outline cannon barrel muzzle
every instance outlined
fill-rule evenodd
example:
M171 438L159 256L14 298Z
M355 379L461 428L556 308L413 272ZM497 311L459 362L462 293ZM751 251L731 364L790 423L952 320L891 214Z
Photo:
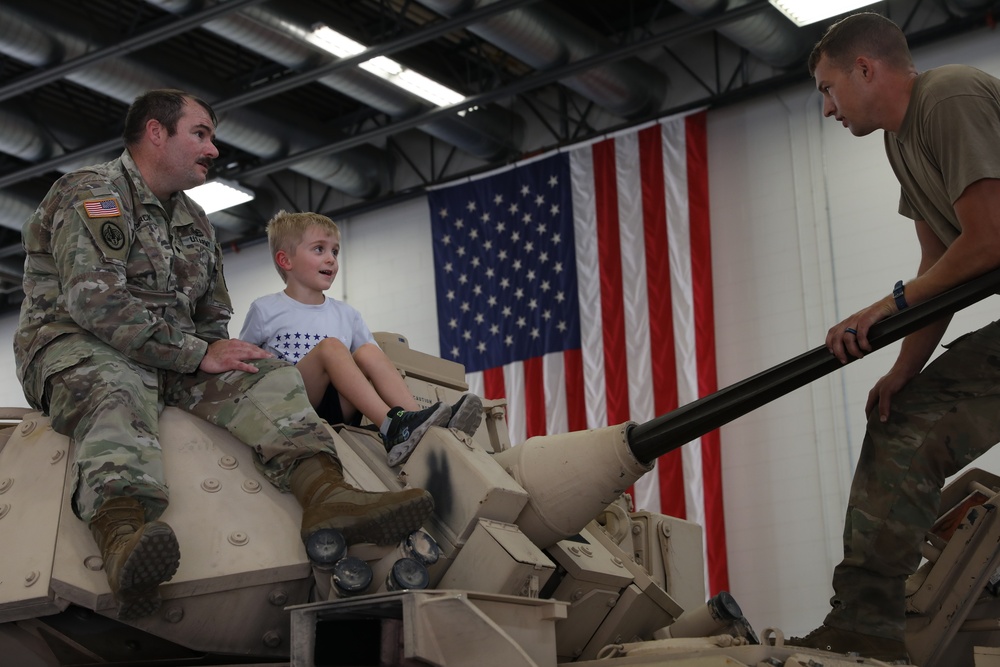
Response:
M628 443L633 454L639 461L647 463L757 408L843 366L825 347L821 346L760 373L635 427L628 432ZM868 339L874 351L882 348L942 317L952 314L997 292L1000 287L1000 268L924 302L906 309L876 324L869 333Z

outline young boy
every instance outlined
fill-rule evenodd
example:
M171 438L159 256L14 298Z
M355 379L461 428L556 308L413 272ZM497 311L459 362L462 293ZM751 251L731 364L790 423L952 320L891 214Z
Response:
M359 424L362 415L379 425L390 467L404 463L430 426L446 426L473 435L481 422L482 402L476 395L466 394L452 407L439 403L421 410L392 362L384 355L356 308L326 296L339 270L340 234L335 222L317 213L288 213L282 210L268 223L267 230L272 259L286 286L284 291L258 298L252 303L239 338L254 344L297 366L303 378L310 400L319 415L331 423Z

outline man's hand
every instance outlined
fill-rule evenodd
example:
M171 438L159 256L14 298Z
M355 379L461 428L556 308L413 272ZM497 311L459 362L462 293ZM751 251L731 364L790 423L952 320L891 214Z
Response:
M898 370L895 366L885 375L880 378L869 392L865 408L866 415L870 417L877 405L880 422L887 422L890 413L891 398L897 393L914 377L915 373Z
M210 344L199 366L200 370L210 373L220 373L232 370L238 370L253 373L258 372L258 368L245 362L248 360L272 358L272 354L248 342L236 339L217 340Z
M871 327L876 323L898 312L891 295L852 315L830 329L826 339L826 346L830 351L841 363L845 364L856 358L862 358L867 352L871 352L872 348L868 340L868 334Z

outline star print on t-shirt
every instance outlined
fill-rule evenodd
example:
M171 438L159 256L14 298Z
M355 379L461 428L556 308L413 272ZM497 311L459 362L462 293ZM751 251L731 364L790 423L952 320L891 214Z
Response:
M296 363L307 354L321 340L327 337L321 334L295 331L277 335L274 340L274 347L280 359L292 363Z

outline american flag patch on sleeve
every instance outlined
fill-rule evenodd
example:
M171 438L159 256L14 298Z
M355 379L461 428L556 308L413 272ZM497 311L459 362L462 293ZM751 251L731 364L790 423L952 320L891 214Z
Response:
M84 207L89 218L116 217L122 215L117 201L114 197L101 199L88 200L84 202Z

